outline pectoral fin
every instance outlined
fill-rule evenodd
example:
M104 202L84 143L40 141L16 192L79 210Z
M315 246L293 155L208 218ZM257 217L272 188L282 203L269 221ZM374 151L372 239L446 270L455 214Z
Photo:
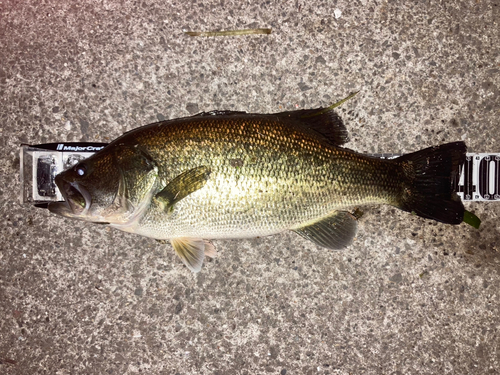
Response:
M353 239L357 232L357 221L355 216L348 212L344 211L336 211L331 215L315 223L293 230L295 232L303 237L312 241L318 245L326 248L338 250L346 247L351 244Z
M210 168L205 166L201 166L184 172L176 177L171 181L168 184L162 191L157 194L155 198L163 205L165 211L170 211L175 204L192 193L202 188L207 181L211 172Z

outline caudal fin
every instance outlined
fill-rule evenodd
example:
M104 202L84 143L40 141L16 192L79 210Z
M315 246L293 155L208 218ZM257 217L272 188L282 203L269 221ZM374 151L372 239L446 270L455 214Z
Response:
M406 180L399 201L399 207L406 211L413 212L419 216L450 224L460 224L464 217L464 206L454 190L453 183L458 176L460 166L465 162L466 152L466 146L464 142L454 142L425 149L399 157L394 161L401 165Z

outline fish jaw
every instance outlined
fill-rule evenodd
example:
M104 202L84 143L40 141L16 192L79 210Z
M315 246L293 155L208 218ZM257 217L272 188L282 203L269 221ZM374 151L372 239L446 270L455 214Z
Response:
M64 217L98 223L109 223L111 218L105 216L107 215L97 214L93 208L93 200L91 195L87 189L82 184L77 181L69 181L64 178L64 173L56 175L55 182L65 201L59 202L53 202L48 205L49 211L56 214Z
M49 203L48 207L49 211L60 216L78 219L79 217L80 216L74 214L67 201L63 201L65 202L53 202Z
M48 207L51 212L65 217L85 219L89 212L90 206L91 208L92 199L87 190L77 182L71 182L67 181L60 175L55 177L55 182L59 189L64 199L64 202L56 202L50 203Z
M87 214L90 208L92 202L92 198L86 189L77 182L71 182L64 180L61 175L57 175L55 181L64 199L73 213L78 216L83 216Z

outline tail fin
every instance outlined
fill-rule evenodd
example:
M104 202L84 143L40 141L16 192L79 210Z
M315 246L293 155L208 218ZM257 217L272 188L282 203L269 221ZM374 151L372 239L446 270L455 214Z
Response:
M464 142L454 142L421 150L417 152L401 156L395 161L401 165L406 180L398 205L403 210L415 213L419 216L450 224L459 224L463 221L464 213L464 206L454 190L453 183L458 176L460 166L465 162L466 152L466 146Z

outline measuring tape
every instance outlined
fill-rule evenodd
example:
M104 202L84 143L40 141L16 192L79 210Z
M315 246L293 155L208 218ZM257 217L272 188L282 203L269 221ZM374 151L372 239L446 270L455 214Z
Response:
M500 153L486 153L470 154L468 153L464 164L461 169L460 178L457 185L458 187L457 192L464 201L500 201Z
M52 143L39 145L22 145L20 150L21 172L21 203L41 204L51 202L62 201L63 199L54 181L56 175L105 147L106 143ZM464 202L477 201L500 201L500 153L467 153L465 162L460 168L459 176L454 182L455 190ZM397 158L401 154L372 154L371 156L387 159Z
M500 153L467 153L465 163L459 168L459 177L453 182L455 186L455 190L460 197L464 202L471 201L500 201ZM388 159L393 159L402 155L400 154L386 153L388 154L370 154L373 156Z

